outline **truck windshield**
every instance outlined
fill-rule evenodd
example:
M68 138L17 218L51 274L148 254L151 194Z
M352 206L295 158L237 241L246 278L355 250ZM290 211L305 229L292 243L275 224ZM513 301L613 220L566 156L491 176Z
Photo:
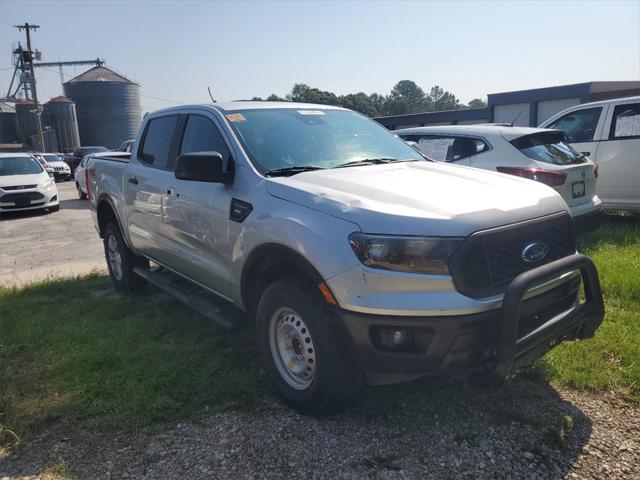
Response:
M286 169L295 172L302 168L319 169L340 167L347 164L425 160L418 152L380 125L355 112L344 110L320 109L311 107L307 109L299 108L249 109L227 113L226 117L235 130L257 169L264 173Z
M37 160L31 157L6 157L4 158L0 158L0 176L35 174L41 173L43 170L41 166Z
M564 134L561 132L541 132L519 137L510 143L528 157L541 162L559 165L582 163L586 161L584 157L565 142Z

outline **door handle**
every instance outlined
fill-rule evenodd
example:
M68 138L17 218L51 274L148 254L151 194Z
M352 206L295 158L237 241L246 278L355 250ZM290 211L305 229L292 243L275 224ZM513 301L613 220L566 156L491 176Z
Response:
M166 190L166 194L170 196L173 196L178 197L181 195L173 189L170 188Z
M128 178L128 182L132 184L137 185L139 183L137 177L133 176Z

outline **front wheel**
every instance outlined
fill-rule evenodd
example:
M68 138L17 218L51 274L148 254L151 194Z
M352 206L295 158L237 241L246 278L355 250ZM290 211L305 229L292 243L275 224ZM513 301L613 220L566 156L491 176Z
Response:
M316 415L335 413L345 408L360 395L364 384L362 370L353 342L334 314L313 289L303 287L304 283L293 279L282 279L275 282L266 289L260 300L257 313L257 341L263 364L284 401L301 412Z
M145 280L132 270L136 267L149 268L149 263L147 259L137 256L127 247L117 225L110 223L105 227L103 240L105 253L109 274L116 290L122 293L132 293L141 290L146 284Z

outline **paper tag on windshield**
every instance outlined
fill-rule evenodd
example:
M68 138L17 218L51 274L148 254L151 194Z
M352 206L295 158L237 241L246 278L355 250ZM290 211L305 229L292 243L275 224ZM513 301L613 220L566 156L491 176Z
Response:
M227 114L226 117L229 121L234 122L239 122L244 121L247 119L240 113L233 113L231 114Z
M297 112L301 115L325 115L325 113L321 110L297 110Z

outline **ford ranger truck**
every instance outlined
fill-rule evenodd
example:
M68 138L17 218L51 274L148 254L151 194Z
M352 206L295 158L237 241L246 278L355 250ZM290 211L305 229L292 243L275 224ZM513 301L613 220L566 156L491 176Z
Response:
M174 107L157 111L145 118L128 157L100 154L89 160L86 176L92 216L104 245L109 273L118 292L134 292L150 282L227 328L246 318L255 319L257 343L263 364L284 401L301 411L318 415L337 411L356 400L364 385L405 381L431 374L465 376L475 383L497 385L511 372L530 363L560 341L590 338L603 320L604 306L596 268L588 258L576 253L574 227L565 202L552 188L534 181L488 171L432 162L380 125L355 112L331 106L272 102L238 102ZM578 294L581 283L584 287L584 299Z

